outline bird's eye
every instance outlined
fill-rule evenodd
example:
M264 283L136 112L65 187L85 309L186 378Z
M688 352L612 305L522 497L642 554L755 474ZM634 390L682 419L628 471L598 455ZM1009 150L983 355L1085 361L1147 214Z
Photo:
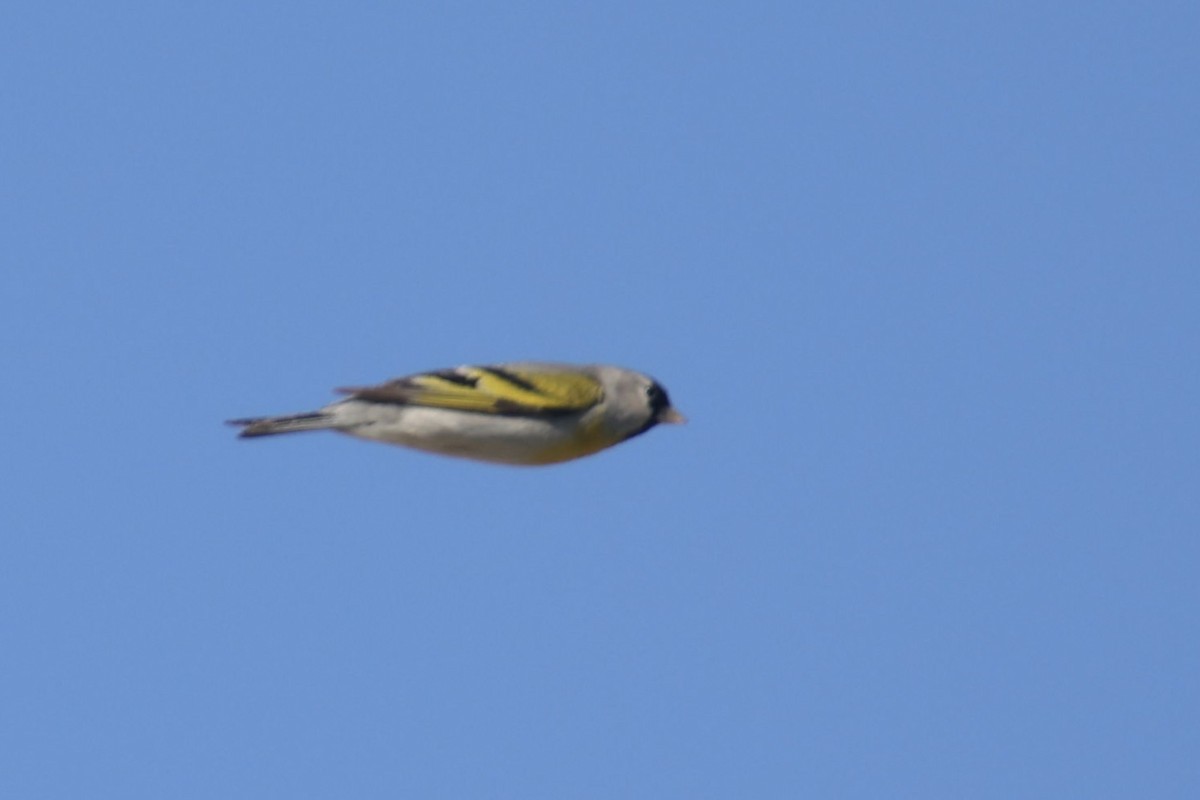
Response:
M646 395L651 407L657 411L670 405L665 391L658 383L653 383L646 388Z

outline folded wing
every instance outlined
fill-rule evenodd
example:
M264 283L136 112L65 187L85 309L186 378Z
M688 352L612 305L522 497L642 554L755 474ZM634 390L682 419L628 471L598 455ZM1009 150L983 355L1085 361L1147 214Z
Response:
M603 389L595 378L580 372L520 365L467 366L409 376L372 387L343 388L337 391L365 401L438 408L502 415L555 416L584 412L603 399Z

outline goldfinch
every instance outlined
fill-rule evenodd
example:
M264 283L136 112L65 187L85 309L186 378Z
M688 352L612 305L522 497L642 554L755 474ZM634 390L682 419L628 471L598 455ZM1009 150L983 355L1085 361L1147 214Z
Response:
M372 386L337 389L348 397L309 413L230 420L229 424L241 426L241 438L326 429L369 440L401 445L429 452L489 462L519 465L543 465L563 462L590 455L644 433L659 423L681 423L687 420L671 406L666 390L650 376L615 366L524 362L487 366L465 366L416 374Z

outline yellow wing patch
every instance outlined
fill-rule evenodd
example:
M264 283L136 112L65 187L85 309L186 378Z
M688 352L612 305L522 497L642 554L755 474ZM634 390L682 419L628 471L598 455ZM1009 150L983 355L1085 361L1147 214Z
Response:
M603 389L597 380L583 373L519 367L477 367L469 366L409 376L377 386L339 390L356 398L371 401L505 415L556 415L582 412L598 403L603 397Z

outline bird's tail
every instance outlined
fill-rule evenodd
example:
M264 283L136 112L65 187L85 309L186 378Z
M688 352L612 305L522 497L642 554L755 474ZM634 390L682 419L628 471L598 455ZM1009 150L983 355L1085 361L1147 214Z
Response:
M338 427L331 414L320 412L310 412L282 416L249 418L229 420L227 424L243 427L238 436L244 438L323 429Z

